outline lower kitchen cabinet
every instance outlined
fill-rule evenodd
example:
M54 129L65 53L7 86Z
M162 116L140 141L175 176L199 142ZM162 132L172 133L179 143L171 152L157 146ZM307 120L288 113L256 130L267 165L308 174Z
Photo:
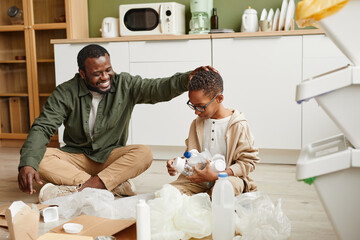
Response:
M213 66L219 71L223 78L224 82L224 105L229 108L234 108L245 114L255 138L255 145L260 148L267 149L301 149L301 106L296 103L295 98L295 93L296 85L301 82L302 66L302 36L292 36L290 37L242 38L220 39L213 39Z
M183 72L190 71L201 65L212 65L219 71L224 80L224 105L229 108L234 108L244 113L249 123L255 138L255 145L261 149L276 150L298 151L303 146L314 141L334 135L340 132L330 119L313 99L300 105L295 100L296 87L301 81L311 77L343 66L350 63L338 48L324 35L308 35L304 36L290 36L200 39L182 40L139 41L121 42L98 42L110 52L113 68L118 73L122 71L145 78L167 77L177 72ZM185 93L167 102L155 104L139 104L135 107L131 120L128 144L143 144L157 146L183 147L191 122L196 116L192 110L185 105L189 96ZM78 70L76 59L79 50L89 43L55 44L55 72L57 85L72 78ZM59 130L59 140L62 141L62 134Z

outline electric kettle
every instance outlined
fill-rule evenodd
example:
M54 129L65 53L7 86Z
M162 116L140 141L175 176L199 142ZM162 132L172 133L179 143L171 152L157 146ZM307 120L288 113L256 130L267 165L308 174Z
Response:
M100 30L102 33L102 37L107 38L115 37L119 37L119 29L118 18L108 17L107 17L103 19L102 23L102 27Z
M254 32L258 31L258 22L257 11L249 6L248 9L245 10L242 16L241 32Z

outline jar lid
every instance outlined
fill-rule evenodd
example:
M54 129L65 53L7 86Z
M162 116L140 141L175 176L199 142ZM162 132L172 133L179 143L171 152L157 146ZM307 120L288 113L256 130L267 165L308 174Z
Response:
M10 17L14 17L18 14L19 10L19 8L15 6L13 6L8 9L8 14Z

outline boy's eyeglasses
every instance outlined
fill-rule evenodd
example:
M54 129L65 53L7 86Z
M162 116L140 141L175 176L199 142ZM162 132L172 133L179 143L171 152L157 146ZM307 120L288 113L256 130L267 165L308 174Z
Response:
M216 95L209 103L208 103L204 106L195 106L189 101L191 100L188 100L187 105L193 110L198 110L200 112L205 112L207 106L208 106L216 99L218 95L222 94L222 92L221 92L217 94Z

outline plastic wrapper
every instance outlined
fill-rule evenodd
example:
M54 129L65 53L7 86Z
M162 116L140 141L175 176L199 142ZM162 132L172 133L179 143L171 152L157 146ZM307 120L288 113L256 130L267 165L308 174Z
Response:
M236 233L242 235L241 240L284 240L290 238L291 230L291 224L289 220L282 210L281 207L281 199L279 199L275 206L267 195L259 192L252 192L241 194L236 197L236 204L235 208L237 217L236 222Z
M295 14L297 25L300 27L313 26L318 27L316 22L337 12L343 8L347 4L349 0L303 0L298 3Z
M169 184L165 184L162 189L155 193L155 199L147 201L150 207L151 215L151 231L153 240L172 240L196 238L202 238L211 234L211 204L209 195L205 193L196 194L192 196L182 195L179 190Z
M123 219L136 218L136 206L140 198L147 200L155 198L153 193L136 195L136 196L115 199L114 195L109 191L105 190L90 188L86 188L80 192L79 192L66 196L56 198L43 202L43 204L55 205L59 205L59 217L66 219L70 219L83 214L100 217L114 219Z

